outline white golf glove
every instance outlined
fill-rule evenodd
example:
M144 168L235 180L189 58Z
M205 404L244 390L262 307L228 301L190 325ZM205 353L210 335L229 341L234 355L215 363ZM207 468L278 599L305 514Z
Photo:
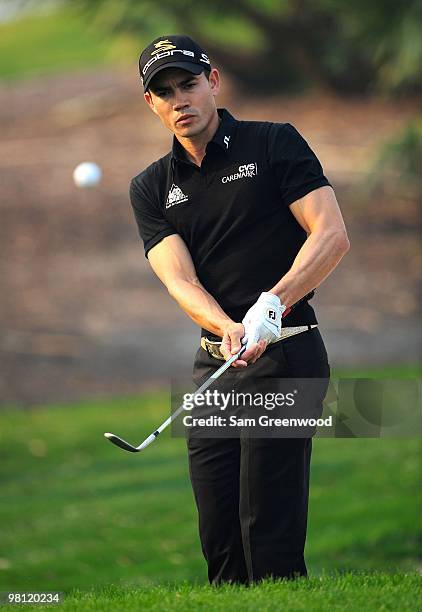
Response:
M280 338L281 334L282 318L282 314L287 308L281 304L280 300L276 295L263 291L257 301L247 312L242 322L245 329L245 335L248 350L252 344L264 339L268 344Z

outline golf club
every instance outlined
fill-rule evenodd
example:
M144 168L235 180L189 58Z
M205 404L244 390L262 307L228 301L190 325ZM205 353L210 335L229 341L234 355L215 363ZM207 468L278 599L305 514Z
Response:
M121 438L110 432L104 433L104 436L111 442L117 446L129 452L139 452L143 450L153 442L158 436L184 409L184 405L183 404L151 434L138 446L134 446ZM243 353L246 349L246 344L244 344L238 353L234 355L228 360L197 389L193 396L201 393L204 391L228 369ZM313 290L293 305L285 310L283 314L283 318L289 314L291 310L304 301L304 300L309 299L313 296L314 292Z
M129 452L139 452L143 450L153 442L157 437L184 409L183 403L179 408L150 435L138 446L134 446L112 433L104 433L104 436L114 444ZM228 360L199 387L193 395L194 396L203 392L229 368L243 353L246 349L246 345L243 345L239 352L234 355Z

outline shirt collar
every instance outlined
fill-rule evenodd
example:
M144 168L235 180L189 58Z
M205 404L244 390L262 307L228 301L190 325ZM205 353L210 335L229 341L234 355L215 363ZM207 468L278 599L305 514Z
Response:
M208 147L210 143L217 144L223 151L227 152L229 150L234 129L237 122L235 118L224 108L219 108L217 111L221 121L213 137L206 146ZM178 161L188 162L188 161L183 147L174 135L173 139L172 158Z
M216 132L210 142L214 143L218 145L225 151L229 150L230 144L230 140L232 136L236 122L235 118L225 109L223 108L218 110L218 114L221 120Z

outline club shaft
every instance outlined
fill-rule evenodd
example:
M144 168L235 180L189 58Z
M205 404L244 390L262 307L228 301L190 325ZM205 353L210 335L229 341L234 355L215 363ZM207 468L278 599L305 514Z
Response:
M173 413L151 434L136 448L124 440L113 434L106 433L105 436L113 443L121 448L130 452L139 452L151 444L156 438L171 422L177 418L180 413L184 410L184 403ZM229 368L243 353L246 349L246 346L242 346L239 352L233 356L228 360L215 372L194 392L193 397L203 392Z
M228 360L197 389L193 394L193 398L198 395L202 393L216 380L237 360L246 349L246 346L243 346L238 353L234 355ZM184 409L184 404L181 404L181 406L175 410L175 412L170 415L157 430L158 433L160 433L172 422L173 422Z

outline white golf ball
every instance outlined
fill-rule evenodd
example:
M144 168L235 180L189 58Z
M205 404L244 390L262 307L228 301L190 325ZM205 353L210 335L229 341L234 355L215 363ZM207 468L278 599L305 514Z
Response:
M73 178L74 182L78 187L85 188L95 187L100 181L102 176L102 172L100 167L96 164L92 162L83 162L77 166L74 170L73 174Z

